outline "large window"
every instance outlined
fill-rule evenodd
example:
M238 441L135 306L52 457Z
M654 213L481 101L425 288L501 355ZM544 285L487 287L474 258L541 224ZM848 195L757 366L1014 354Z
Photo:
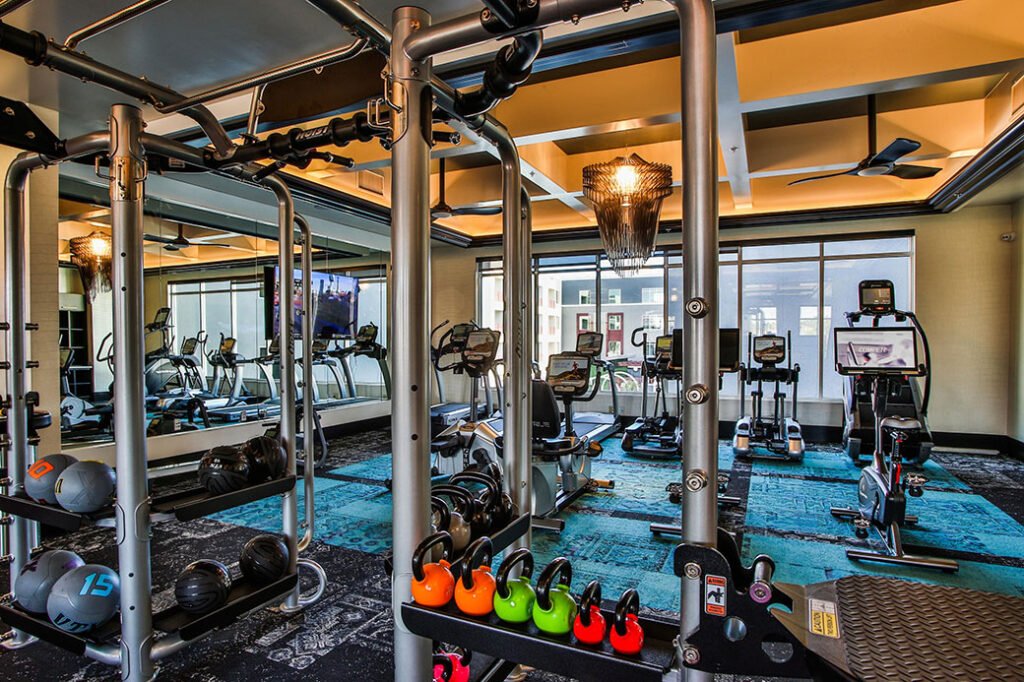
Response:
M791 358L801 366L800 397L805 398L842 398L842 383L833 370L832 326L845 324L845 314L857 307L857 283L865 279L891 279L895 284L898 306L912 307L912 236L900 235L838 241L817 240L749 245L725 244L719 253L719 326L741 329L741 359L747 361L748 335L778 334L792 337ZM541 256L535 260L537 359L544 367L550 354L573 348L578 331L602 331L605 335L605 357L620 358L623 373L638 372L643 353L652 354L655 338L678 327L682 319L683 293L682 258L678 250L655 253L645 268L632 277L620 278L601 255ZM500 260L480 261L480 320L501 310ZM631 346L632 330L641 328L649 337L646 349ZM737 377L731 374L723 379L722 392L727 395L737 395ZM618 382L627 391L638 382Z

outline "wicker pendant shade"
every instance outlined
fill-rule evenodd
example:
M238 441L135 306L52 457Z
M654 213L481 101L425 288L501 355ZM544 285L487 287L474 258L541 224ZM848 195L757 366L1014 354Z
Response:
M666 164L648 163L636 154L625 157L619 157L610 162L586 166L583 171L583 194L594 203L601 239L608 258L615 272L621 276L635 275L653 254L662 203L671 193L671 167Z
M96 230L87 236L69 239L69 246L71 254L71 262L77 266L86 293L91 299L95 299L97 293L110 291L111 287L112 266L111 255L112 246L110 236Z

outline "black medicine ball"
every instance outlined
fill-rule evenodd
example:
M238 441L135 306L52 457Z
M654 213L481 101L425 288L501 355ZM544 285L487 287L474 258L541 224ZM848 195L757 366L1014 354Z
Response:
M256 484L280 478L284 475L287 464L287 454L277 439L266 436L258 436L247 441L242 447L242 453L250 460L249 483Z
M251 471L251 465L249 459L237 447L217 446L207 452L200 461L198 471L199 483L213 494L223 494L242 489L248 485Z
M192 614L206 614L218 608L227 602L231 586L230 575L227 568L220 562L203 559L189 564L179 575L175 584L175 598L182 610Z
M283 539L275 535L265 534L254 537L248 541L242 551L239 563L242 572L245 577L255 582L264 584L276 581L284 577L289 569L289 553L288 548Z

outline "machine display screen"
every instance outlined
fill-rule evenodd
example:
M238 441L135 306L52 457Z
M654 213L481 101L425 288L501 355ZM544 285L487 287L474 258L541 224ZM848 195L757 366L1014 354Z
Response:
M774 364L782 362L785 358L786 350L786 341L784 337L772 335L754 337L752 353L755 360L760 363L769 363Z
M358 329L355 340L358 344L371 344L376 341L378 334L378 327L373 324L367 324Z
M496 355L498 347L500 336L497 332L487 329L478 329L471 332L468 337L463 352L464 357L468 360L476 362L485 361L492 361Z
M596 357L601 354L603 347L603 334L598 332L582 332L577 337L577 342L576 351L579 353Z
M589 383L590 367L590 357L582 354L557 354L550 356L547 371L548 383L554 387L572 388L577 390L586 388Z
M667 356L672 353L673 345L673 337L669 335L658 336L656 340L655 351L655 356Z
M329 273L313 272L311 279L312 298L313 302L314 336L325 339L351 339L355 336L357 320L359 283L357 278ZM281 298L277 285L279 269L267 267L265 271L265 292L273 292L272 296L266 297L270 304L267 309L267 330L273 330L274 335L279 334L278 314ZM302 270L295 270L293 274L292 303L293 336L301 336L301 319L299 312L302 307Z
M719 333L719 373L730 373L738 371L740 363L740 332L738 328L720 328ZM682 353L683 345L681 329L675 329L672 334L670 347L671 357L668 369L675 370L681 370L683 365Z
M916 337L916 330L910 326L901 328L835 328L835 354L837 371L841 374L886 373L917 374Z
M879 281L877 282L862 282L859 289L861 310L881 312L886 312L892 310L894 306L894 292L892 283L887 281Z

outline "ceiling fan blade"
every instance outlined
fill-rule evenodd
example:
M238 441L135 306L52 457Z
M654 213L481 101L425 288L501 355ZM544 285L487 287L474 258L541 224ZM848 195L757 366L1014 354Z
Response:
M174 242L174 238L166 237L158 235L144 234L143 236L144 240L154 242L165 244L170 244Z
M904 179L924 179L932 177L939 173L943 169L936 167L921 166L909 164L900 164L895 166L889 174Z
M226 248L240 250L250 252L255 252L255 250L251 248L227 243L217 243L201 242L203 243L193 244L193 246Z
M902 157L919 149L922 143L905 138L897 138L887 147L870 159L869 165L873 166L878 165L887 165L895 162Z
M793 186L813 181L848 175L853 175L857 173L858 167L850 170L829 174L809 177L790 182L787 186Z
M489 206L487 207L473 207L457 208L453 210L453 215L472 216L488 216L499 215L502 211L502 206Z

